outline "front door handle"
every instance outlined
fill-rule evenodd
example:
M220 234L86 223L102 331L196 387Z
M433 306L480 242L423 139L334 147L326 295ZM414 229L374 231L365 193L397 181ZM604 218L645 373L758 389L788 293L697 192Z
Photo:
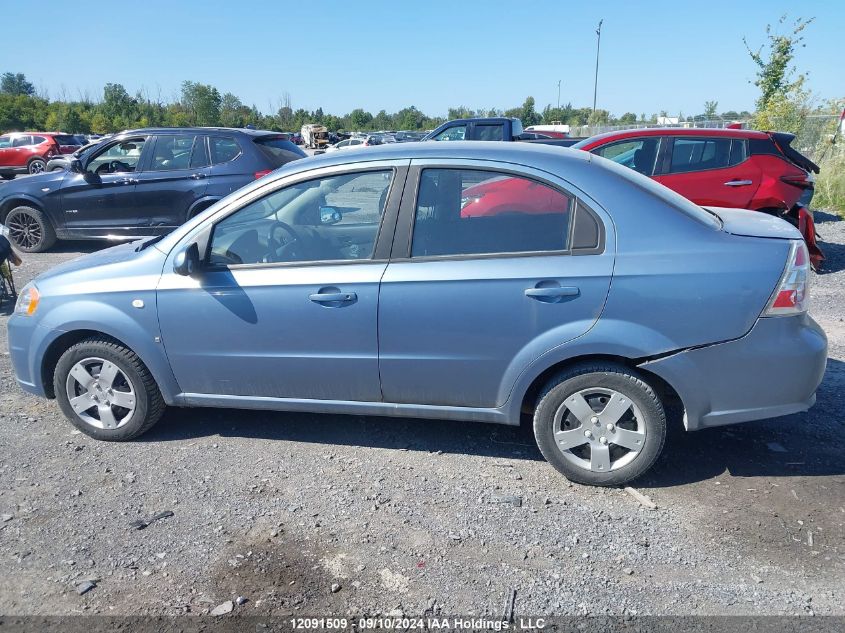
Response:
M732 180L724 183L725 186L735 187L752 185L754 181L750 180Z
M205 178L207 176L203 173L194 173L189 176L189 178L196 180L200 180Z
M137 184L138 180L133 178L127 177L118 182L125 185L133 184Z
M551 287L534 287L525 289L524 293L526 297L535 298L542 298L546 299L576 296L580 294L579 288L575 287L569 287L553 286Z
M357 300L357 293L349 293L337 292L335 293L316 293L309 296L310 301L318 303L332 303L351 302Z

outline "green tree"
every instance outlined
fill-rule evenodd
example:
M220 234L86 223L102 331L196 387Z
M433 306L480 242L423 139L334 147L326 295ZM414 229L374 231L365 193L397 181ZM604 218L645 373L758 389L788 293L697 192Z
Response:
M703 114L706 120L711 120L717 118L718 101L705 101L704 106L704 112Z
M17 96L22 95L31 96L35 94L34 86L28 81L23 73L17 73L5 72L0 79L0 93Z
M799 18L787 27L788 31L784 34L778 32L768 24L766 28L766 43L753 51L744 36L743 41L750 56L758 68L757 78L753 83L762 91L756 103L758 112L765 110L774 96L787 94L803 84L804 75L800 74L793 80L795 69L791 64L797 47L803 47L803 32L816 18L805 19ZM788 22L785 15L778 20L778 27L782 27Z
M195 125L202 126L214 126L220 124L220 117L222 98L218 90L213 86L196 82L184 81L182 85L182 104L190 114Z
M637 123L637 117L635 113L628 112L619 117L618 122L623 125L632 124Z
M220 124L227 127L243 127L247 122L249 109L244 107L239 98L233 94L227 92L221 96L220 111Z

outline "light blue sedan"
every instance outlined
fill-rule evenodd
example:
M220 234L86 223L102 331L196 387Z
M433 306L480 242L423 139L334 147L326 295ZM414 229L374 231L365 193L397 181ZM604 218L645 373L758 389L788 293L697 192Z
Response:
M826 364L826 335L807 314L809 263L802 237L790 224L765 214L725 209L705 210L636 172L588 153L524 143L395 144L299 160L230 195L167 236L115 247L56 267L25 287L8 326L11 356L19 384L31 393L55 399L72 424L95 439L129 440L152 428L168 405L226 407L464 420L515 425L530 415L542 455L571 481L618 486L652 467L663 447L668 423L683 424L688 431L805 411L813 404ZM665 403L679 402L683 419L666 421Z

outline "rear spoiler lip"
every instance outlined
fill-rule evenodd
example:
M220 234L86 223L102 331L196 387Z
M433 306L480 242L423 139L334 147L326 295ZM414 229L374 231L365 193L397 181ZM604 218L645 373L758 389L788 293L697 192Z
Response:
M795 135L790 133L769 131L765 132L770 136L777 147L788 160L798 167L816 174L820 174L820 167L808 158L790 146L791 142L795 139Z

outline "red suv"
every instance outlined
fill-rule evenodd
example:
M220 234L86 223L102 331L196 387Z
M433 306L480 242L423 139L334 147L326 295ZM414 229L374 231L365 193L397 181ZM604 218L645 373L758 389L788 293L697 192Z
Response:
M0 136L0 177L7 180L14 178L16 174L28 173L35 174L44 171L47 161L54 156L61 154L71 154L82 146L75 137L68 134L33 132L12 132Z
M810 172L819 173L819 167L789 145L795 136L785 133L732 129L674 128L656 128L611 132L591 137L571 146L608 158L651 177L699 205L740 208L762 211L782 217L798 227L806 241L813 265L817 267L824 258L816 243L812 212L798 202L814 186Z

